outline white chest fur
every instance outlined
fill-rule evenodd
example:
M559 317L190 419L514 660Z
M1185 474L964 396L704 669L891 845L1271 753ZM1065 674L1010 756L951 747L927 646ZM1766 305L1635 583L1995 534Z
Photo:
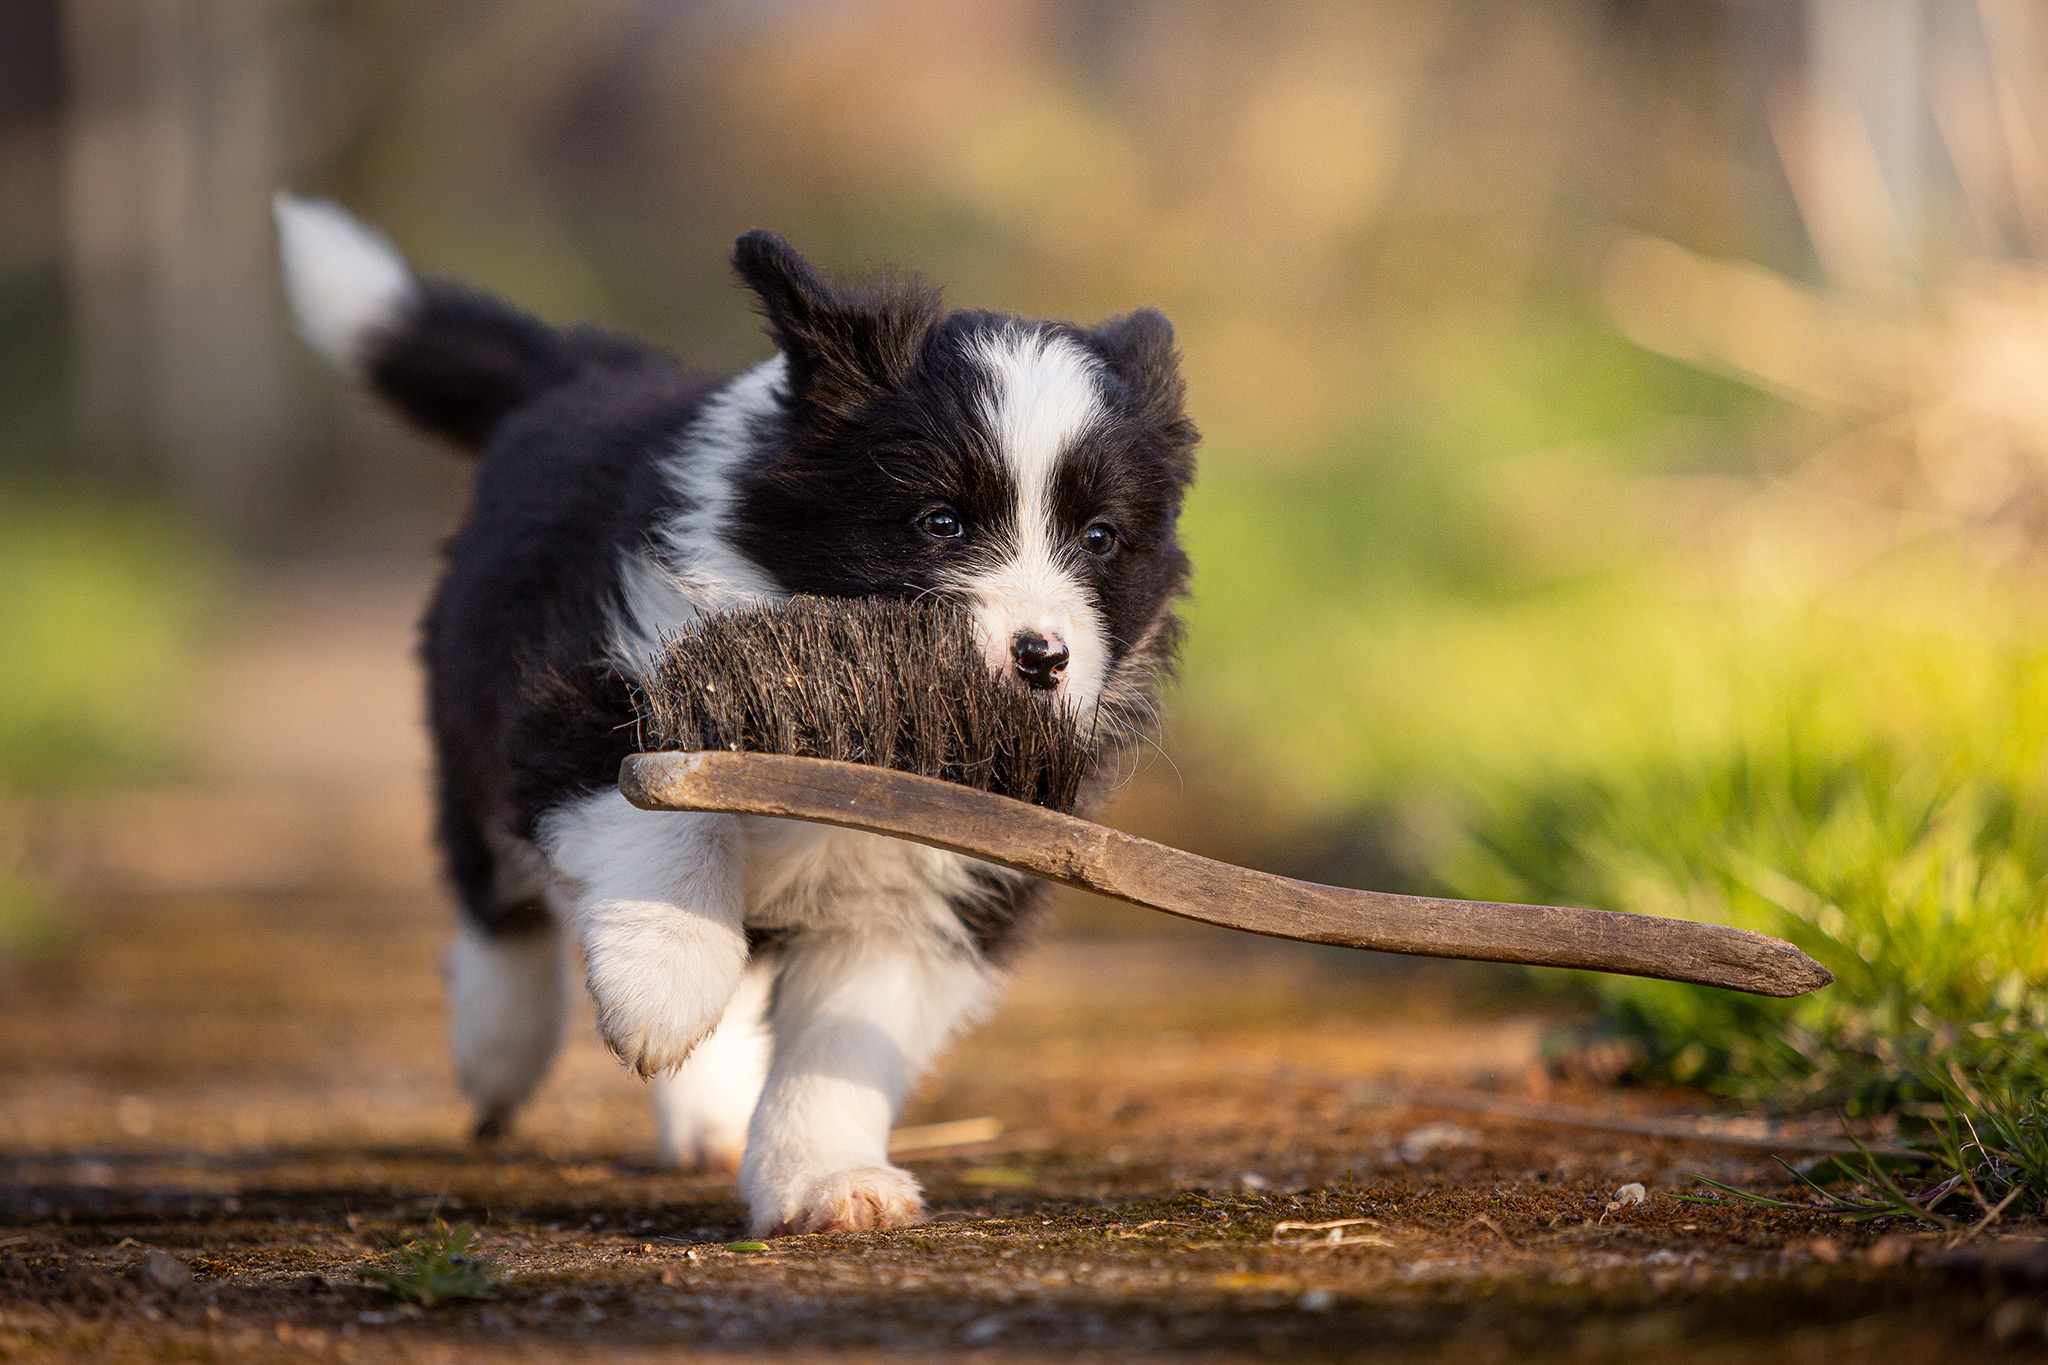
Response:
M986 886L976 879L973 859L885 837L784 820L746 818L742 881L746 924L753 929L799 929L939 938L967 945L967 934L954 909L955 901L986 893Z

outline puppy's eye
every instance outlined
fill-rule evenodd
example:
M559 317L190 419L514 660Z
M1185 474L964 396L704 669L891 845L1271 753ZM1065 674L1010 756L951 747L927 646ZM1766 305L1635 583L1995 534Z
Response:
M954 539L964 535L964 525L955 513L945 509L938 509L930 512L921 517L916 524L925 533L937 539Z
M1083 549L1088 553L1097 557L1107 556L1118 544L1118 535L1114 528L1104 523L1096 523L1083 532L1080 541Z

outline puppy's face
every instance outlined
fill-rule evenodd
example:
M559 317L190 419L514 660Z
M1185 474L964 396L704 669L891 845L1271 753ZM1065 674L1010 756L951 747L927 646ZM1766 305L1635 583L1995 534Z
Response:
M950 595L968 604L990 665L1022 686L1045 691L1080 713L1089 712L1129 671L1162 663L1171 650L1172 602L1185 587L1188 565L1174 538L1180 501L1193 472L1194 429L1185 417L1170 325L1148 309L1089 330L977 312L941 315L934 292L902 281L852 291L826 282L777 238L750 233L735 255L742 276L759 292L787 366L788 437L774 458L743 477L733 531L740 548L793 592L854 596Z

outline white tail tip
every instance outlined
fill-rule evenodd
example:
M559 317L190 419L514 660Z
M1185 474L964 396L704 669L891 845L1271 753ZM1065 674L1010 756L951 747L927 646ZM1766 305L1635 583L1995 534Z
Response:
M280 191L273 200L285 289L302 339L335 367L350 374L359 373L369 342L398 323L418 287L412 272L388 238L329 201L299 198Z

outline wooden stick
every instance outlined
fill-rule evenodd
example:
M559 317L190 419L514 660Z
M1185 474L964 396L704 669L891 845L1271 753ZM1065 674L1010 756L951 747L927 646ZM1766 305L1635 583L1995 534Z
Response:
M1449 900L1329 887L1231 866L1044 808L934 779L869 766L775 754L705 751L635 754L623 761L618 786L630 802L645 809L742 813L817 822L912 840L1188 919L1276 937L1395 953L1580 969L1670 979L1783 998L1829 985L1833 975L1789 943L1754 932L1653 916L1581 909Z

